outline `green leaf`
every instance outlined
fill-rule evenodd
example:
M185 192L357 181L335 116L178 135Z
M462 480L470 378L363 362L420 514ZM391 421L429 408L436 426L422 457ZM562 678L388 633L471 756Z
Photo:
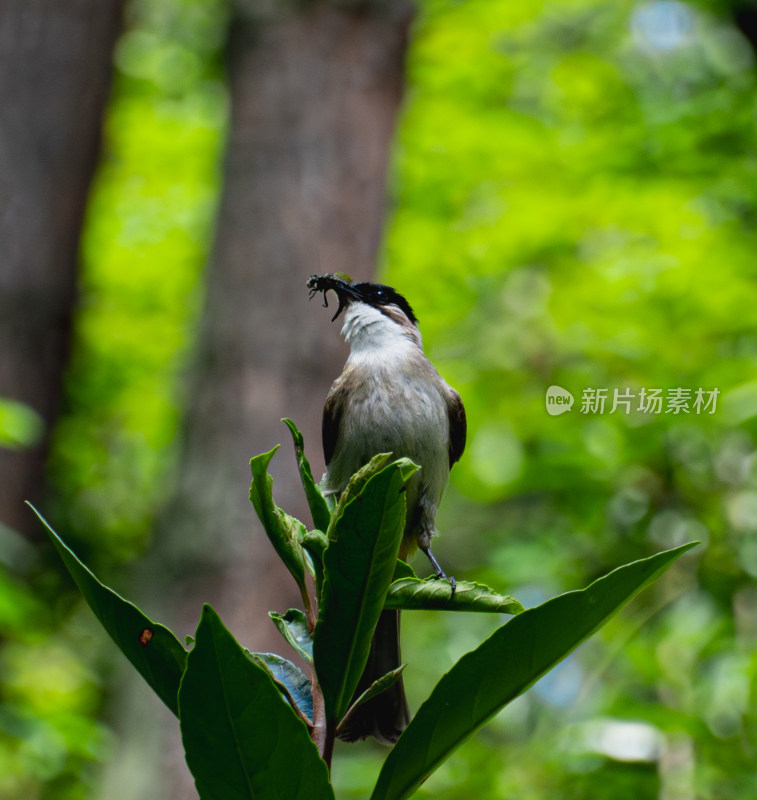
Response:
M337 734L340 729L348 725L351 716L358 708L369 700L386 690L398 680L406 665L403 664L374 681L355 701L350 707L340 724L337 730Z
M286 797L295 800L326 800L334 797L329 781L327 768L309 737L307 727L284 698L267 669L250 657L227 630L214 610L205 604L179 694L181 730L187 761L202 800L279 800Z
M290 609L283 615L269 611L269 615L282 635L294 650L308 662L312 663L313 657L312 652L313 646L312 637L308 628L306 616L303 611L296 609Z
M324 531L328 529L331 517L331 512L327 502L314 480L311 468L304 452L304 441L302 435L292 420L285 417L282 421L287 425L291 433L299 472L301 480L312 516L314 527Z
M370 477L342 508L330 532L330 541L324 555L325 576L319 617L314 634L314 659L317 676L323 692L327 721L333 725L343 717L349 706L368 657L370 644L395 568L404 526L405 510L404 484L418 468L407 459L399 459Z
M313 568L313 572L318 600L320 601L322 587L324 575L323 566L323 556L328 543L328 537L320 530L309 531L303 536L302 541L303 546L310 556Z
M178 714L177 696L181 679L187 661L187 652L173 633L166 627L150 619L137 607L100 582L98 578L84 565L51 527L41 514L29 504L45 527L54 545L89 606L112 639L159 697L174 713Z
M418 578L413 569L408 563L398 559L385 603L387 609L464 611L475 612L504 613L514 615L523 612L523 606L512 597L500 594L482 584L463 581L458 582L453 596L449 582L430 577L422 579Z
M381 453L376 455L366 464L353 474L346 488L342 493L334 509L327 533L328 538L332 538L335 525L346 507L352 500L360 494L367 481L383 469L391 457L391 453Z
M305 557L300 540L306 529L302 523L282 510L275 504L272 491L273 479L268 471L268 467L279 446L278 445L270 451L254 457L249 461L253 478L250 490L250 499L267 535L279 556L291 573L300 588L305 586Z
M324 553L328 544L328 538L324 532L320 530L307 531L303 538L303 544L313 556L322 562Z
M245 650L251 658L256 659L266 667L290 703L295 707L311 722L313 718L313 708L312 683L297 666L287 659L279 655L271 653L251 653Z
M512 597L499 594L485 585L472 582L458 581L453 595L448 582L435 579L402 578L390 584L385 603L386 609L464 611L475 612L503 613L514 615L523 612L523 606Z
M393 582L406 578L418 578L412 567L406 562L400 559L398 559L396 563L395 569L393 577ZM449 583L444 584L449 587Z
M581 590L566 593L513 617L477 648L463 656L440 681L401 736L385 762L370 800L401 800L410 796L418 787L453 751L508 703L521 694L602 625L644 587L654 580L677 558L695 545L688 544L621 567Z

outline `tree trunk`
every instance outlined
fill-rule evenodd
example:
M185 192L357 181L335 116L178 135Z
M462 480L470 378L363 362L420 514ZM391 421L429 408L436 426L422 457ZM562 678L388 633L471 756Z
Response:
M57 412L69 342L77 272L78 242L89 184L98 158L101 122L110 79L112 50L121 22L122 0L3 0L0 10L0 266L0 396L23 402L40 414L46 424L43 438L34 448L14 450L0 449L0 523L27 534L40 529L22 502L39 498L50 426Z
M321 2L268 19L238 17L231 29L230 51L232 119L218 229L208 277L208 297L186 431L186 450L175 516L169 526L180 538L183 555L206 565L209 556L225 566L235 548L249 552L250 503L248 458L289 438L280 418L289 415L301 427L316 474L321 467L320 422L322 399L345 358L337 326L329 326L330 315L307 301L306 281L311 273L341 271L366 278L374 273L384 214L388 155L403 84L403 60L409 16L405 2L388 2L382 12L347 12ZM293 513L307 514L288 442L274 462L277 495L288 502Z
M203 600L211 602L240 641L252 650L275 650L288 655L266 612L300 604L298 593L258 525L248 498L251 456L283 444L272 465L277 503L310 525L288 432L279 419L290 416L304 433L306 450L318 479L323 468L320 438L321 409L331 382L340 372L347 351L319 300L309 304L306 282L311 273L342 271L366 280L374 273L386 202L386 177L390 147L404 82L404 58L411 8L407 0L388 0L338 7L325 2L272 4L270 14L240 10L231 27L229 51L232 115L218 228L208 274L208 296L193 380L177 496L166 510L153 563L155 571L173 569L172 584L180 587L171 624L181 634L194 631ZM173 734L170 759L157 773L165 783L153 795L184 800L194 794L177 735Z

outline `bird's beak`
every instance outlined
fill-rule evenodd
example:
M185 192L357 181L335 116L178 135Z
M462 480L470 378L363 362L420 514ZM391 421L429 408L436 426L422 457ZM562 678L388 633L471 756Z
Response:
M324 298L324 307L328 307L327 295L326 293L330 290L334 291L338 299L338 308L330 321L334 322L344 309L350 300L355 299L359 299L359 296L349 282L330 274L322 276L312 276L308 281L307 286L310 290L310 299L319 291L323 292Z
M333 323L344 309L350 300L355 299L359 297L356 291L347 283L340 280L338 285L331 287L337 295L338 299L338 308L331 320ZM324 301L326 300L324 291Z

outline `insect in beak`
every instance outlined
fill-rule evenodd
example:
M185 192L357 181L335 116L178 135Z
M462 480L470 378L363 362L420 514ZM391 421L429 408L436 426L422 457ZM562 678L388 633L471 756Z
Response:
M351 286L349 276L341 276L341 274L331 274L329 273L322 276L312 275L307 282L307 287L310 291L309 299L311 299L319 292L323 292L323 306L328 308L327 292L330 290L334 291L338 299L338 309L330 321L334 322L346 306L348 298L355 298L358 296Z

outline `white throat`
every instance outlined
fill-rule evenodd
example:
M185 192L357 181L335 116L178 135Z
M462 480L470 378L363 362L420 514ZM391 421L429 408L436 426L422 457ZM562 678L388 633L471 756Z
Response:
M417 327L401 316L402 324L369 304L361 302L351 302L345 312L345 321L341 332L350 346L351 356L375 354L379 351L397 356L408 356L412 353L423 352L421 338ZM402 314L397 310L397 315Z

